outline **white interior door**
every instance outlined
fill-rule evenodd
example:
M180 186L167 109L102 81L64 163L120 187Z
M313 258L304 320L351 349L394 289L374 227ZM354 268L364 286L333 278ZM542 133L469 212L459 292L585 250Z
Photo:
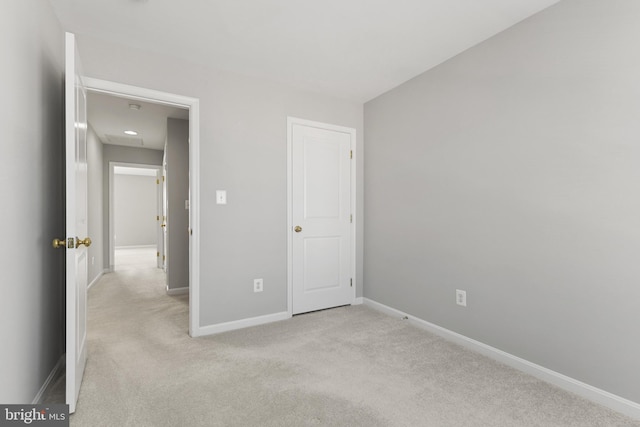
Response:
M291 149L292 233L291 249L292 277L292 314L296 314L343 305L351 304L354 299L352 279L352 255L351 156L353 133L338 128L311 122L302 123L290 122Z
M162 267L166 274L167 270L168 242L167 236L168 232L168 226L167 213L168 209L167 188L166 176L167 172L166 155L166 144L165 147L165 152L163 157L162 174L162 178L161 182L162 188L162 232L163 246L162 244L163 251L161 255L162 259Z
M82 80L74 34L66 33L65 101L66 153L66 233L67 237L66 260L66 402L69 406L70 412L74 412L80 389L87 357L86 337L87 331L87 305L88 247L91 243L87 236L87 164L86 138L87 130L86 93Z
M163 207L164 203L163 198L162 171L162 169L159 169L156 174L157 190L157 268L164 268L162 257L164 253L164 220Z

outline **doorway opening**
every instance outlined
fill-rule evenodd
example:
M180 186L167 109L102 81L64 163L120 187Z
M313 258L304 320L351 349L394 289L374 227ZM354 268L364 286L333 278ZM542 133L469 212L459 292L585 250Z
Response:
M200 258L199 247L199 113L199 99L91 78L84 78L86 88L89 93L103 94L111 97L133 101L130 109L136 109L135 101L154 105L174 107L188 111L188 121L184 120L187 129L186 152L188 163L186 177L187 187L182 201L188 227L187 239L185 251L187 259L186 266L188 278L180 293L184 292L189 294L189 335L196 337L199 333L199 262ZM115 218L110 211L108 231L104 233L105 241L109 243L109 267L116 266L115 252L118 242L118 237L113 232L115 225L111 223ZM163 218L159 213L155 213L153 217L159 227L164 222L169 229L171 225L170 214ZM118 134L114 140L122 145L131 141ZM165 158L158 162L153 162L154 169L162 171ZM109 166L109 181L115 174L115 166L128 167L124 165L113 165L113 175ZM137 166L135 157L119 163L130 162ZM161 173L156 179L161 183L163 177L167 175ZM166 253L170 243L163 246ZM113 188L112 181L108 188ZM158 243L162 240L158 236ZM110 209L113 203L109 203Z
M166 216L163 211L163 175L161 166L109 161L109 243L110 271L138 269L158 268L166 271L165 266L164 235L163 231L166 227Z

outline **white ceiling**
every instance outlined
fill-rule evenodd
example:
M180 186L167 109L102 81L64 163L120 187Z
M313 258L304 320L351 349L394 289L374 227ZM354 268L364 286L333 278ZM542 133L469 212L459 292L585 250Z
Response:
M558 1L554 0L187 0L50 0L65 30L185 59L206 66L284 82L298 87L360 102L365 102L433 67Z
M188 110L159 104L148 103L94 92L89 92L87 96L87 106L88 120L102 142L108 144L151 149L163 150L165 143L168 117L188 120L189 116ZM126 129L138 132L138 136L129 136L123 133ZM141 105L139 110L130 109L129 104Z
M287 83L297 87L359 102L365 102L410 79L560 0L188 0L49 0L65 30L185 59L205 66ZM188 111L159 105L141 103L141 111L130 110L126 99L91 93L88 102L89 121L103 143L159 149L164 147L167 117L188 118ZM127 137L123 132L128 129L139 131L138 137Z

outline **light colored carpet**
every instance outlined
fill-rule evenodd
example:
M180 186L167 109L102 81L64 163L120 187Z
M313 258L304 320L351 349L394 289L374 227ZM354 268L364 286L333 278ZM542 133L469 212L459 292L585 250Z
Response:
M298 316L289 320L214 336L192 339L187 334L188 296L169 297L165 294L163 273L154 268L124 270L106 275L91 289L89 296L89 358L76 412L71 418L71 426L495 426L640 426L637 422L446 341L400 319L389 317L363 306L345 307Z
M114 262L115 270L118 272L125 270L137 270L157 267L157 249L154 247L134 247L132 248L119 248L114 251Z

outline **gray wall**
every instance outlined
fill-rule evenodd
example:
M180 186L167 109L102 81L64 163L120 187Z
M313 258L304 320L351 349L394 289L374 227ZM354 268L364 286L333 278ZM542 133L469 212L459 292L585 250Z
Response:
M640 56L638 52L640 3L634 0L566 0L517 25L365 105L366 161L365 296L528 360L636 402L640 402L640 342L638 338L640 287L640 196L640 143ZM455 306L455 289L467 290L468 308Z
M157 246L157 221L156 216L158 215L157 194L158 188L155 176L144 176L138 175L116 174L114 178L114 221L116 240L116 247L137 246Z
M113 268L110 264L109 255L109 192L109 162L115 162L162 166L163 151L147 149L118 146L105 144L103 147L103 166L102 170L103 176L103 214L105 225L103 232L103 243L104 265Z
M201 118L200 143L200 215L201 221L200 322L203 326L287 311L287 141L286 118L292 116L356 128L358 153L362 155L362 104L299 90L272 82L209 69L171 57L105 42L80 35L78 41L85 72L89 76L199 98ZM215 192L219 189L228 191L228 205L215 205ZM362 225L362 179L358 187L358 225ZM264 278L264 293L253 293L253 278ZM357 295L362 295L362 283L356 280ZM359 174L362 178L362 156L358 157ZM356 244L362 250L362 232ZM356 268L362 273L361 258Z
M166 161L167 205L167 285L169 289L189 287L189 236L187 232L189 225L189 211L185 209L185 200L189 200L189 121L169 118L167 122Z
M62 135L63 106L64 35L48 3L37 0L7 0L2 2L0 17L0 51L6 61L0 69L0 127L2 134L0 153L3 163L0 173L2 207L0 213L4 244L0 245L0 259L2 263L2 297L0 301L0 403L31 403L64 351L62 306L64 279L64 250L51 248L52 238L65 238L64 209L64 165Z
M93 128L90 125L87 134L87 152L88 174L88 235L92 240L92 244L88 249L89 253L88 282L91 283L105 270L104 255L104 228L108 224L105 220L103 201L103 145L99 139Z

